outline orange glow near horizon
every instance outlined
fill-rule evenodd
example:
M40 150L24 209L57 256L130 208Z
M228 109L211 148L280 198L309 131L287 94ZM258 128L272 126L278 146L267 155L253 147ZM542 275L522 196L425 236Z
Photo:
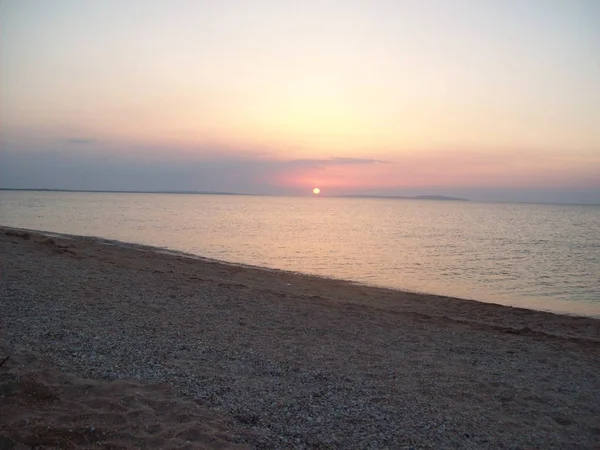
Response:
M314 195L318 195L322 192L321 191L320 189L316 187L317 188L314 188L312 192L313 192Z
M326 187L329 192L360 192L361 190L427 188L432 186L438 188L501 187L510 188L514 187L533 188L540 186L566 186L571 185L598 186L597 169L600 165L600 157L595 158L590 155L589 161L593 162L588 168L582 168L579 161L572 161L547 154L543 156L521 156L518 165L514 163L515 159L509 158L505 161L499 161L492 155L463 152L455 154L414 154L409 157L390 159L384 163L337 162L332 158L322 158L323 164L318 159L311 165L294 165L292 159L282 170L270 176L271 185L301 190L318 185L320 190ZM579 172L579 180L575 180L568 174Z

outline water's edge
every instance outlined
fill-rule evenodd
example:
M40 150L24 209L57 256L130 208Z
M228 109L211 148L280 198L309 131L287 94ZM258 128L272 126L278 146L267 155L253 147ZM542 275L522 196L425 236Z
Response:
M477 303L498 305L515 310L536 311L562 316L593 318L600 319L600 314L590 313L578 313L566 311L531 307L517 306L513 304L493 301L485 301L472 298L458 297L420 291L395 288L345 279L302 272L268 267L216 259L164 247L153 246L134 242L129 242L106 238L99 236L93 236L59 233L51 231L13 227L0 224L0 229L33 233L49 237L57 237L68 239L85 241L103 245L109 245L141 251L177 256L210 263L274 273L286 274L324 280L329 280L346 283L353 285L375 288L397 293L412 294L464 301L472 301Z

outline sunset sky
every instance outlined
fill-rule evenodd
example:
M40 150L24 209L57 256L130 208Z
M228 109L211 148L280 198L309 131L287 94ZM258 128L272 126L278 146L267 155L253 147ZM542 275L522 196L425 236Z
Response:
M120 190L199 190L308 195L318 186L324 195L363 193L407 195L426 194L454 195L474 199L600 203L600 0L378 0L300 1L268 0L159 1L3 0L0 6L0 187Z

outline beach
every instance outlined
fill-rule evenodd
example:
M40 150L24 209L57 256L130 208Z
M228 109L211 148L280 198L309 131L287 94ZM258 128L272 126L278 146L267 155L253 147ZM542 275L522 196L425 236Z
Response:
M439 296L403 292L274 270L231 264L93 238L68 237L0 227L0 361L10 356L0 369L0 448L183 448L503 448L590 449L600 447L600 320L562 315Z

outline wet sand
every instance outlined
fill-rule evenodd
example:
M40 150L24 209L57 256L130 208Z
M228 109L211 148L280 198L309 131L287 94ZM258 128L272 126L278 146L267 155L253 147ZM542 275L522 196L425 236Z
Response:
M600 448L600 321L430 295L408 293L283 272L232 265L87 238L67 238L0 227L0 359L12 355L0 368L0 448L29 448L37 444L47 448L321 448Z

